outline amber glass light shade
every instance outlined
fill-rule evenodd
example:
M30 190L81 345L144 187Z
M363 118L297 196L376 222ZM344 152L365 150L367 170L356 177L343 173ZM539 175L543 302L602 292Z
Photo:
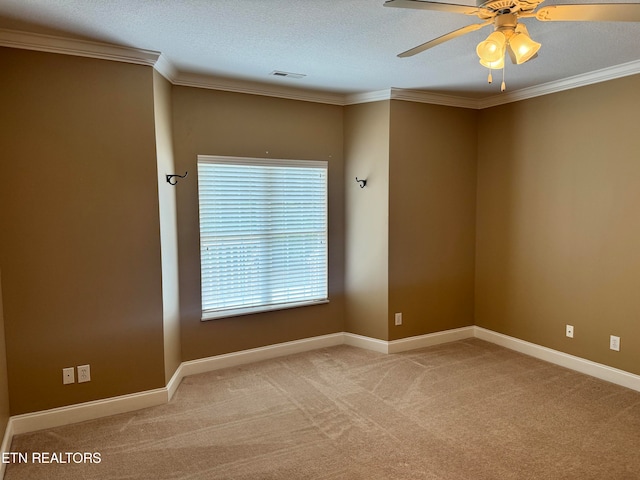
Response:
M504 55L506 43L506 37L501 31L495 31L487 37L488 38L477 45L476 51L481 61L488 62L498 62Z

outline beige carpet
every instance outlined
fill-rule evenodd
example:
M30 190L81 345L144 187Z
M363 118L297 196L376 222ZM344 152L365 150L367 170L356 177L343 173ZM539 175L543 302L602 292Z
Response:
M619 387L473 339L400 354L386 355L346 346L335 347L185 378L170 404L109 418L17 436L11 451L31 453L99 452L101 463L57 464L14 463L7 465L6 479L380 479L640 479L640 393Z

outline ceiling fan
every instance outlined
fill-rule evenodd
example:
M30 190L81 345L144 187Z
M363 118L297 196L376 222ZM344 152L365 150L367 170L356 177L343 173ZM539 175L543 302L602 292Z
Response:
M470 6L421 0L387 0L383 6L392 7L431 10L477 16L482 21L461 28L424 43L399 54L398 57L410 57L452 39L493 24L494 30L485 40L479 43L476 49L481 64L489 69L489 83L492 82L491 70L503 68L503 80L501 90L505 91L504 76L504 62L507 53L514 64L522 64L536 57L541 45L531 39L524 23L518 23L521 18L534 18L540 21L613 21L640 22L640 3L550 5L536 10L544 0L476 0L476 6Z

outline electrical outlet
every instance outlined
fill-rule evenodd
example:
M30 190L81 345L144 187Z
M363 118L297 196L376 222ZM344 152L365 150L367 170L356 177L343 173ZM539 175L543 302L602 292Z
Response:
M610 338L610 349L616 351L620 351L620 337L611 335Z
M402 313L395 313L395 326L397 326L402 325Z
M64 368L63 371L63 384L70 384L75 383L75 371L73 367L68 367L70 368Z
M77 366L78 374L78 383L88 382L91 380L90 373L90 365L86 364L88 365Z
M566 336L570 338L573 338L574 334L574 327L571 325L566 325Z

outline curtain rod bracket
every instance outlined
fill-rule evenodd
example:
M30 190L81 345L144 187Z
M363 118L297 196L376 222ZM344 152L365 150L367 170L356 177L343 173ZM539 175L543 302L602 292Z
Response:
M180 175L176 174L171 175L167 174L166 177L166 181L171 185L176 185L178 181L177 178L183 179L183 178L187 177L188 173L188 170L184 175Z

